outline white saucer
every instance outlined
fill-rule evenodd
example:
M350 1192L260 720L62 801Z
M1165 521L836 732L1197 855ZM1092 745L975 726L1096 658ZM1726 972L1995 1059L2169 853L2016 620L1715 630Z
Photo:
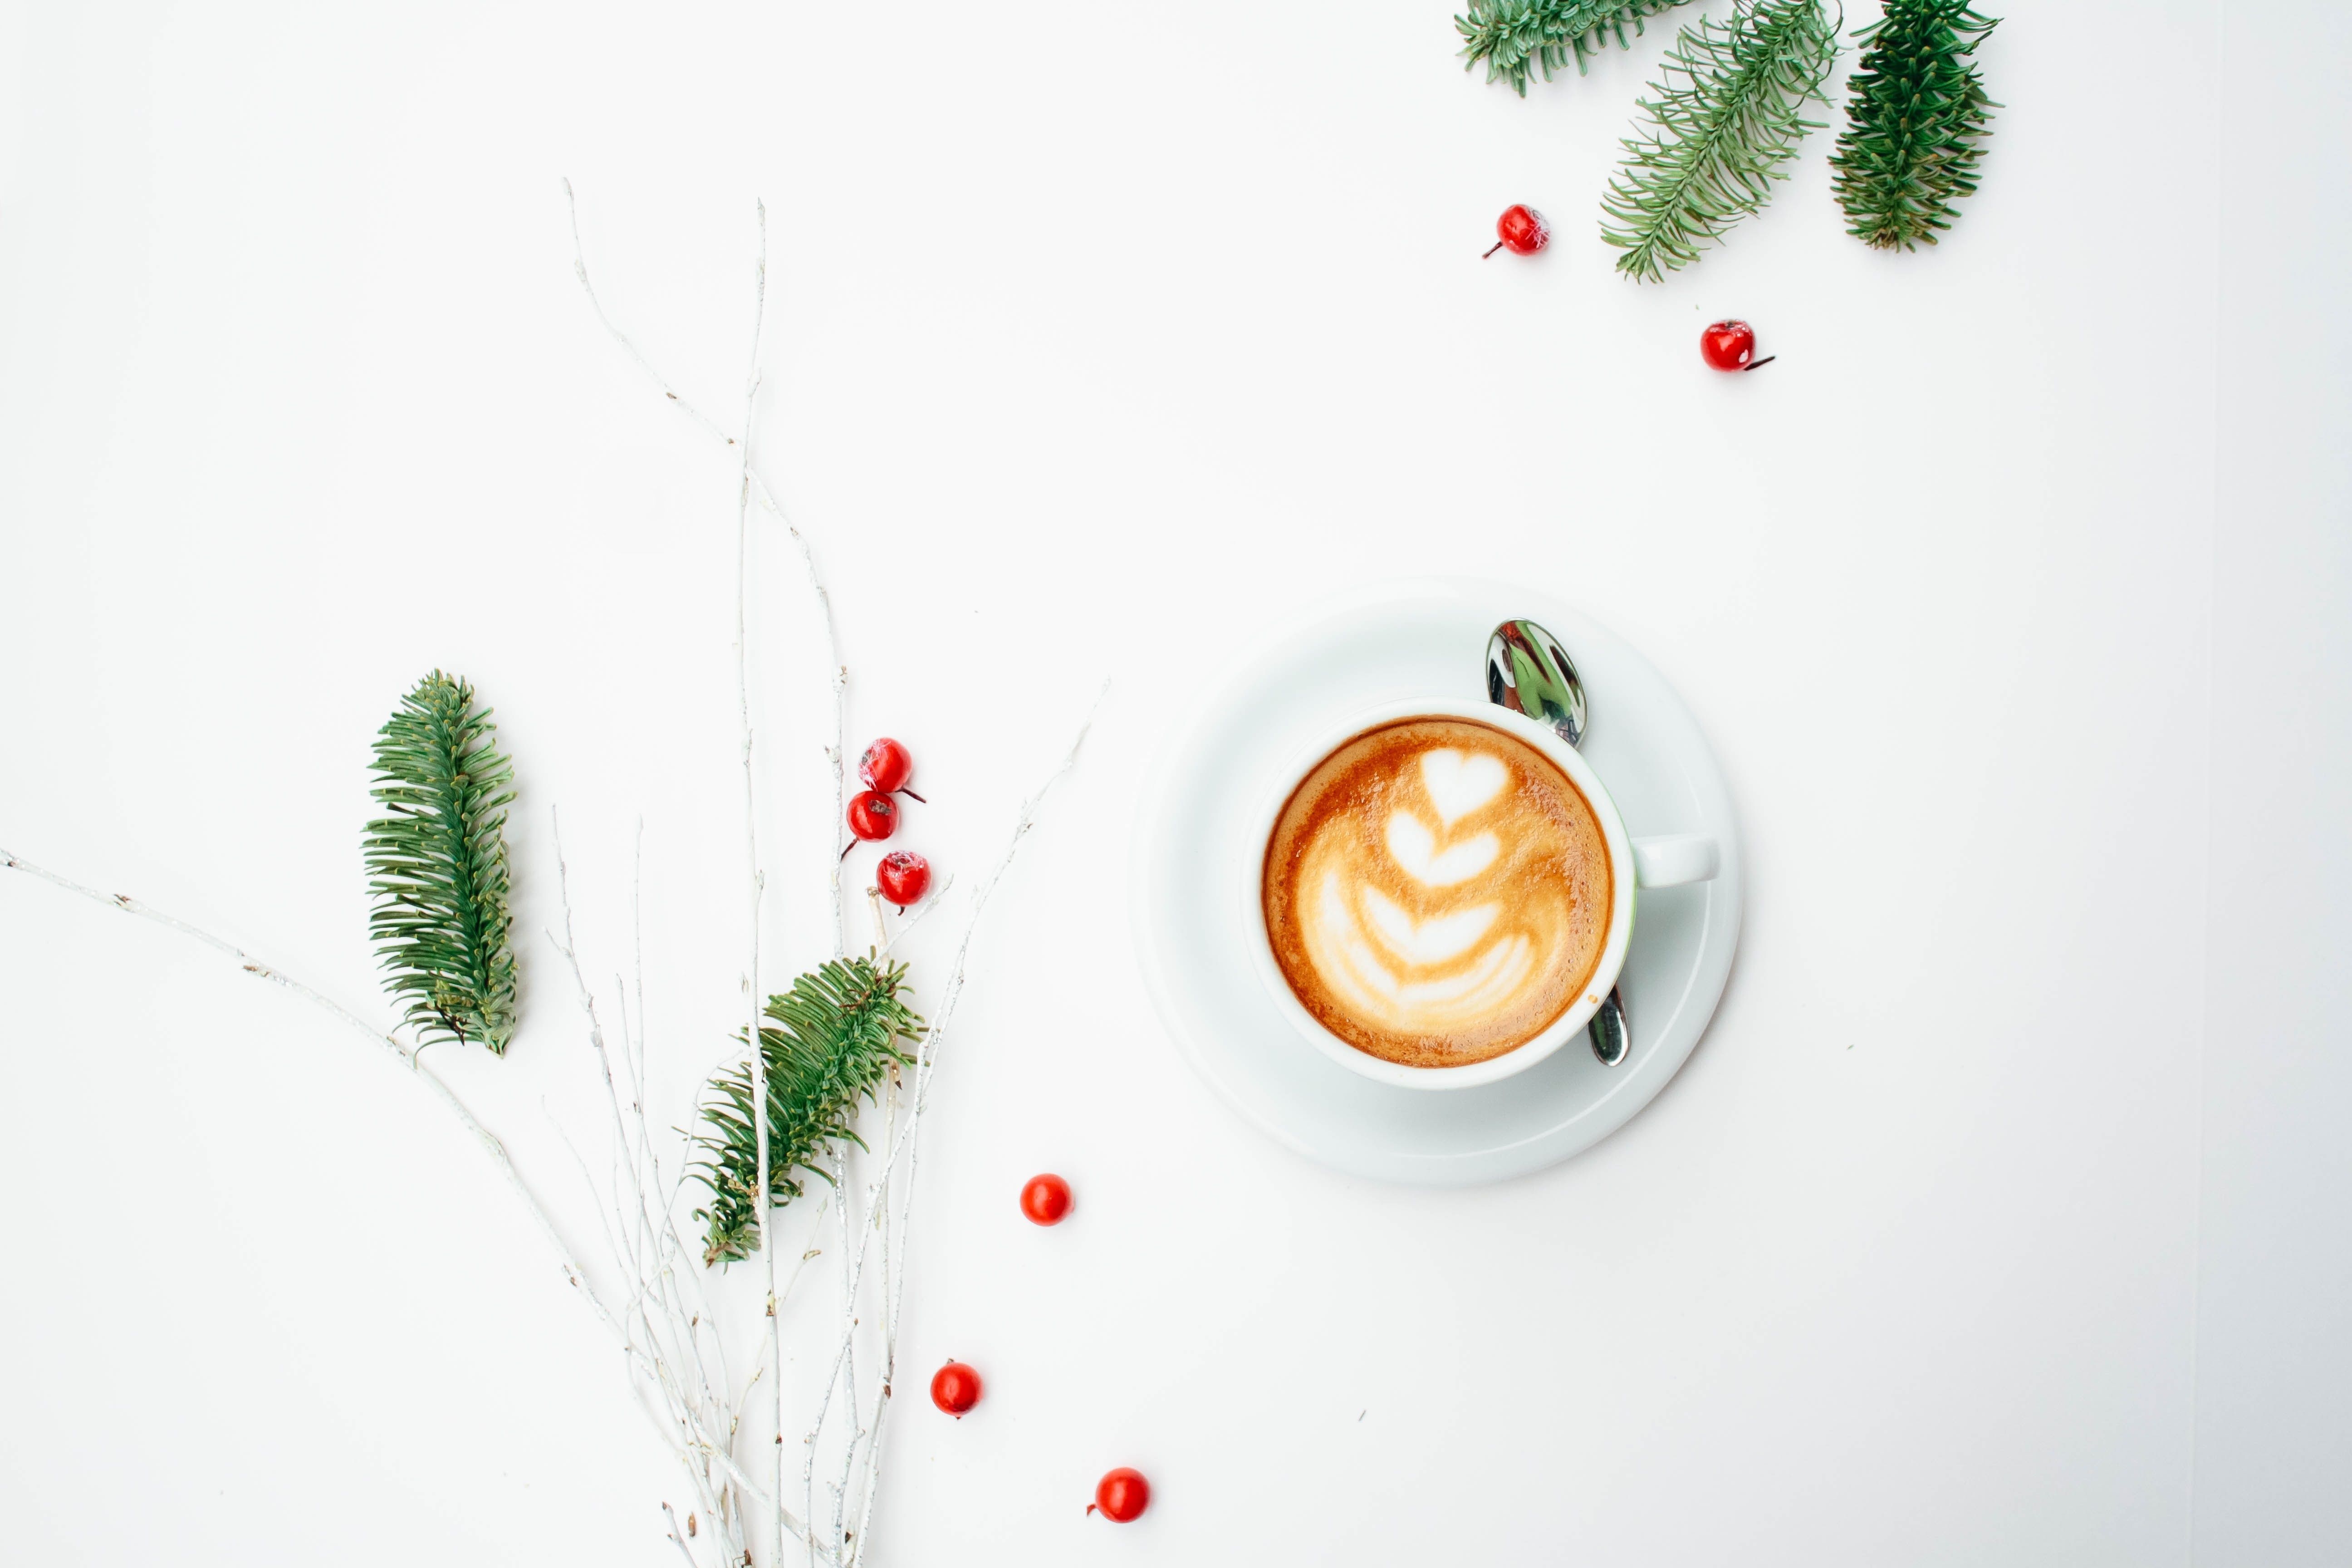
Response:
M1490 582L1423 581L1378 591L1265 649L1211 700L1155 768L1157 785L1139 819L1133 881L1135 933L1146 982L1172 1037L1204 1079L1245 1119L1297 1152L1355 1175L1418 1185L1470 1185L1528 1173L1583 1151L1626 1122L1654 1098L1689 1056L1716 1008L1730 970L1740 920L1743 865L1728 792L1697 724L1663 678L1628 645L1549 595ZM1283 1016L1252 964L1238 921L1263 851L1250 816L1267 783L1314 735L1350 710L1417 697L1483 700L1485 648L1495 626L1510 617L1533 618L1555 635L1576 663L1592 714L1582 751L1606 784L1633 836L1710 833L1721 847L1721 871L1713 882L1643 892L1621 985L1633 1043L1624 1064L1606 1068L1580 1043L1495 1085L1436 1093L1377 1084L1327 1059Z

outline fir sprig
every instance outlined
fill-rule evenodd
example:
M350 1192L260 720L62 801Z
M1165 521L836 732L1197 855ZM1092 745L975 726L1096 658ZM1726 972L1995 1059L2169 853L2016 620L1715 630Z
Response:
M1628 27L1639 37L1645 18L1686 2L1683 0L1472 0L1468 15L1454 17L1454 25L1465 41L1465 71L1483 60L1487 65L1487 83L1505 81L1524 98L1531 67L1540 69L1547 82L1573 58L1579 75L1585 74L1587 57L1605 47L1612 37L1618 47L1629 47Z
M1837 51L1836 28L1819 0L1740 0L1727 25L1704 19L1684 28L1665 59L1665 74L1639 105L1651 122L1623 142L1626 157L1603 199L1603 239L1624 251L1615 265L1622 273L1654 281L1699 258L1701 245L1718 240L1734 223L1763 206L1802 137L1823 123L1801 117L1806 100L1826 101L1822 89Z
M822 1156L840 1139L866 1147L849 1123L859 1101L872 1100L890 1068L913 1062L898 1043L920 1038L924 1026L903 999L906 966L865 957L832 962L795 980L790 992L769 998L760 1040L767 1072L771 1198L779 1206L803 1192L802 1172L830 1182ZM759 1240L758 1150L751 1064L747 1059L712 1079L701 1116L708 1131L694 1140L708 1157L691 1169L712 1194L710 1205L694 1212L707 1226L706 1264L748 1258Z
M496 748L490 709L477 708L471 686L436 669L404 698L375 742L375 798L390 814L369 823L362 844L374 906L369 926L392 994L425 1042L480 1040L495 1054L504 1054L516 1024L517 963L509 946L509 874L503 827L513 795L511 764Z
M1992 107L1971 55L1996 24L1960 0L1889 0L1881 20L1855 35L1864 52L1850 84L1847 121L1833 152L1834 194L1852 223L1849 231L1874 247L1911 249L1934 243L1958 215L1953 202L1975 191Z

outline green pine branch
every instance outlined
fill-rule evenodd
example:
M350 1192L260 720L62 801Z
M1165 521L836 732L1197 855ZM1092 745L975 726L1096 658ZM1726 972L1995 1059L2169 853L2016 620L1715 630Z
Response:
M1487 65L1487 83L1505 81L1524 98L1531 67L1540 69L1547 82L1573 58L1579 75L1585 74L1587 57L1607 47L1612 37L1619 48L1630 47L1627 27L1639 37L1645 18L1682 4L1686 0L1472 0L1468 15L1454 17L1454 25L1465 41L1465 71L1483 60Z
M1954 202L1975 192L1992 107L1971 56L1997 22L1975 13L1964 0L1889 0L1881 20L1855 35L1864 52L1851 81L1846 120L1833 153L1834 194L1851 221L1850 232L1874 247L1913 249L1921 244L1932 245L1958 215Z
M502 835L507 807L513 800L511 764L497 750L490 710L476 708L471 687L436 670L404 699L375 742L376 785L371 795L390 814L369 823L362 844L374 908L369 923L391 992L423 1040L478 1040L502 1055L516 1026L517 963L509 946L508 856Z
M769 998L760 1033L767 1076L771 1199L776 1207L801 1194L803 1172L831 1183L823 1158L839 1139L866 1147L849 1124L859 1100L871 1100L889 1070L914 1061L898 1045L920 1038L924 1026L904 1001L906 966L869 957L831 962L795 980L790 993ZM713 1079L701 1113L707 1131L693 1140L708 1157L690 1168L711 1194L710 1206L694 1211L708 1226L705 1264L745 1259L759 1244L758 1149L750 1063L747 1059Z
M1650 122L1623 142L1626 156L1603 199L1603 239L1622 250L1616 268L1637 279L1654 280L1698 258L1701 245L1718 240L1738 219L1761 208L1806 132L1822 125L1801 117L1806 100L1826 101L1822 89L1837 52L1836 29L1819 0L1740 0L1727 25L1703 19L1683 29L1666 58L1664 75L1640 104Z

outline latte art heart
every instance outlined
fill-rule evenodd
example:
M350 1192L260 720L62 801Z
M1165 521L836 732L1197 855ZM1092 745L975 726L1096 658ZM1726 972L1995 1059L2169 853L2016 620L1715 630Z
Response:
M1499 854L1501 845L1493 833L1483 833L1439 851L1436 836L1409 812L1401 810L1391 816L1386 832L1386 847L1395 863L1424 885L1434 887L1454 884L1485 870Z
M1360 890L1360 910L1390 952L1406 963L1424 964L1442 963L1460 955L1483 937L1501 910L1498 904L1486 904L1419 921L1373 887ZM1328 875L1322 893L1326 900L1345 900L1348 892L1336 872ZM1334 906L1324 912L1336 927L1346 924L1351 911Z
M1262 891L1267 931L1280 967L1300 1002L1339 1037L1380 1058L1419 1066L1465 1065L1505 1053L1535 1037L1571 1005L1598 963L1611 908L1611 869L1597 818L1573 783L1540 752L1504 731L1467 720L1431 717L1385 725L1348 741L1309 773L1285 806L1269 841Z
M1423 786L1433 808L1447 826L1493 799L1508 784L1508 770L1498 757L1486 752L1466 752L1450 747L1430 750L1420 756L1420 771Z

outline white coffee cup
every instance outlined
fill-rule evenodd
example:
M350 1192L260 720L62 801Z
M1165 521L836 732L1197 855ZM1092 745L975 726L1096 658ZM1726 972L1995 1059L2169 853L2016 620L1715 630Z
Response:
M1382 1083L1421 1089L1451 1089L1491 1083L1528 1069L1581 1034L1617 983L1634 926L1637 888L1655 889L1710 880L1719 869L1719 849L1712 836L1685 835L1632 839L1611 796L1587 761L1549 727L1498 705L1422 699L1397 702L1354 714L1298 751L1273 784L1253 820L1255 830L1246 840L1254 856L1241 879L1244 932L1253 961L1276 1005L1306 1038L1341 1066ZM1602 952L1583 990L1570 1008L1535 1038L1498 1056L1457 1067L1421 1067L1391 1062L1362 1051L1326 1028L1298 999L1275 955L1263 909L1264 857L1279 817L1299 784L1326 758L1360 734L1385 724L1422 717L1454 719L1489 725L1524 742L1556 764L1581 791L1599 825L1612 868L1612 902Z

